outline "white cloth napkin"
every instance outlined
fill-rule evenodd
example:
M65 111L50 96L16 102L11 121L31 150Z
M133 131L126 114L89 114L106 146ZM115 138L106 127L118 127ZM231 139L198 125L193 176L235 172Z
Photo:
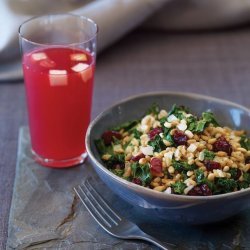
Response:
M99 41L98 49L101 50L144 21L148 17L158 9L164 5L168 0L116 0L97 0L71 12L79 15L83 15L95 20L99 27ZM25 20L29 19L31 16L18 13L11 11L11 10L7 3L8 0L2 0L0 3L0 11L1 15L0 30L1 37L0 42L0 61L5 60L11 60L16 54L19 48L18 45L18 33L17 33L19 25ZM48 4L47 11L44 9L44 14L49 11L50 6Z
M140 24L157 10L170 0L95 0L71 12L77 14L86 16L94 20L99 25L98 44L98 50L100 51ZM0 14L1 18L0 23L0 32L1 36L0 43L0 63L1 67L0 72L0 80L8 78L13 79L17 79L21 77L21 72L19 55L18 34L18 28L22 22L32 17L12 10L7 0L0 0ZM45 10L43 14L50 12L50 2ZM59 0L57 4L61 4Z
M98 50L100 51L116 41L128 32L145 21L144 27L156 28L164 30L211 29L230 26L245 22L250 20L250 0L58 0L54 1L48 0L0 0L0 81L21 79L22 75L22 71L20 65L20 57L18 41L18 27L24 21L37 14L46 14L50 12L64 12L69 11L73 13L89 17L96 21L99 27L98 42Z

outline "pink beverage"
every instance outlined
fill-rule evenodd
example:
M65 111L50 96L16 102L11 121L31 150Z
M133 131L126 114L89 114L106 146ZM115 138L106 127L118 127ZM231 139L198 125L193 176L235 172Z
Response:
M52 46L44 49L34 50L23 55L23 69L26 89L29 117L29 123L33 150L37 156L48 160L48 165L55 167L62 167L61 165L56 163L67 159L67 163L63 167L73 165L79 160L76 158L85 153L85 134L90 121L93 83L95 65L95 61L88 51L63 47ZM51 158L53 161L49 162Z

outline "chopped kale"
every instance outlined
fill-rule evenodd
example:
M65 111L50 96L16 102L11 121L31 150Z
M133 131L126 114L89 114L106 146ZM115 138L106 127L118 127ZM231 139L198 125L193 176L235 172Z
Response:
M167 120L167 117L164 117L160 119L160 123L163 130L164 137L165 135L166 137L167 133L168 135L171 130L171 128L168 128L164 126L164 124Z
M177 117L179 120L180 118L180 120L185 118L185 114L188 113L188 109L186 107L182 106L178 106L175 104L174 104L171 109L169 113L168 112L168 116L173 115Z
M187 171L183 171L181 174L181 179L184 181L189 178L187 175Z
M132 174L134 178L138 178L142 181L142 185L145 186L149 184L152 178L150 171L150 167L149 164L144 164L142 165L137 162L133 163L131 165Z
M113 145L116 145L121 144L121 140L120 140L113 136L113 143L112 141Z
M211 123L216 126L220 126L219 125L215 118L213 113L208 111L207 112L203 112L202 114L202 118L208 122Z
M167 117L164 117L159 120L159 121L162 127L164 127L164 123L167 121Z
M162 138L158 135L156 135L154 139L154 140L149 141L148 144L153 147L153 151L158 152L160 152L166 148L165 144L163 143Z
M190 116L186 119L187 121L188 130L192 131L193 132L194 132L197 126L197 118L194 116Z
M245 189L249 187L249 183L248 183L245 181L239 182L241 181L237 182L239 191L241 189Z
M199 120L197 123L195 130L195 132L201 132L199 133L203 132L204 128L205 130L206 125L208 125L207 121L203 120Z
M217 178L216 183L216 189L217 187L216 193L224 193L233 192L237 187L237 182L235 180L231 179L221 178Z
M250 184L250 173L243 173L243 180L249 184Z
M124 173L124 169L110 169L110 171L114 173L116 175L120 177L122 177Z
M97 139L94 141L97 149L100 155L106 154L105 153L109 150L107 150L108 148L105 144L103 140L104 139ZM111 147L110 148L111 150Z
M215 156L215 153L211 151L205 149L204 152L204 160L213 160Z
M168 133L165 138L165 139L171 143L172 146L174 143L174 141L172 135L169 133Z
M209 180L205 178L202 182L202 184L207 184L209 188L212 192L214 195L216 191L216 187L214 182L210 181Z
M250 137L249 139L246 135L242 135L244 136L241 136L241 140L240 141L241 147L245 148L246 150L250 150Z
M203 112L202 115L202 119L200 119L197 123L195 130L195 132L199 132L199 133L204 131L204 130L211 122L214 126L218 126L219 125L215 118L213 113L211 112Z
M203 184L205 179L204 172L204 171L200 169L196 169L195 172L196 182L199 184Z
M118 169L123 169L125 165L125 155L123 154L114 154L107 160L105 160L105 163L108 169L113 169L117 168ZM119 165L119 168L118 167Z
M147 110L146 114L148 115L153 114L154 115L158 115L160 111L160 110L159 106L155 103L153 103L151 107Z
M185 183L180 181L175 182L177 183L171 184L171 187L174 193L177 194L182 194L184 193L184 189L187 187Z
M126 122L120 125L113 128L111 129L115 131L120 131L122 129L125 131L129 131L129 130L134 128L139 122L139 120L135 120L127 122Z
M190 165L186 162L184 161L180 161L172 160L172 164L175 170L179 172L180 173L184 171L189 171L193 170L197 168L195 164Z
M134 138L139 139L141 138L139 137L143 134L135 128L132 130L131 131L131 132L134 136Z
M231 175L232 180L233 179L237 179L238 171L238 169L236 168L231 168L230 167L229 172Z

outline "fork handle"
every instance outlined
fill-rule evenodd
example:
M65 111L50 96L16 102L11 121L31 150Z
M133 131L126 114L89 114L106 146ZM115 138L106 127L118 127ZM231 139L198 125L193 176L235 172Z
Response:
M143 232L144 231L139 231L138 234L133 236L134 239L138 239L147 241L155 245L164 250L176 250L176 248L174 244L168 243L166 244L162 242L154 237Z

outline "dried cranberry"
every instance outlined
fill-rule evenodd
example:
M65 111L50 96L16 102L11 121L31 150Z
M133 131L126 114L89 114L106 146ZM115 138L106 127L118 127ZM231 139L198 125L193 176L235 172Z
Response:
M138 185L142 185L142 182L140 178L134 178L133 177L132 182Z
M195 196L208 196L212 195L212 192L207 184L201 184L196 186L188 192L188 195Z
M250 157L247 157L245 161L245 164L250 164Z
M221 168L221 164L217 162L210 160L206 160L204 161L204 165L205 165L207 170L210 171L214 170L215 169L219 169Z
M138 161L146 156L142 153L141 153L137 155L132 157L131 160L136 162L137 161Z
M116 163L111 167L114 169L121 170L125 168L125 164L123 163L118 162Z
M110 145L111 143L112 141L113 143L113 137L114 137L120 140L121 138L122 140L122 136L119 132L115 131L107 130L109 131L105 131L102 135L102 139L104 140L105 145Z
M192 188L187 194L187 195L194 196L202 196L203 194L201 188L198 186L196 186Z
M218 138L213 145L213 150L214 152L223 151L227 153L229 155L231 155L232 151L232 147L230 143L228 142L224 136L222 136Z
M188 137L184 132L179 130L175 130L173 135L173 139L175 143L175 144L180 145L186 145L187 143Z
M148 133L150 140L154 140L156 135L157 135L163 132L163 129L160 127L158 127L153 129Z
M203 195L204 196L208 196L212 195L212 192L207 184L201 184L200 187L202 191Z
M162 174L162 163L161 159L157 158L152 158L150 162L150 171L153 176L158 176Z

